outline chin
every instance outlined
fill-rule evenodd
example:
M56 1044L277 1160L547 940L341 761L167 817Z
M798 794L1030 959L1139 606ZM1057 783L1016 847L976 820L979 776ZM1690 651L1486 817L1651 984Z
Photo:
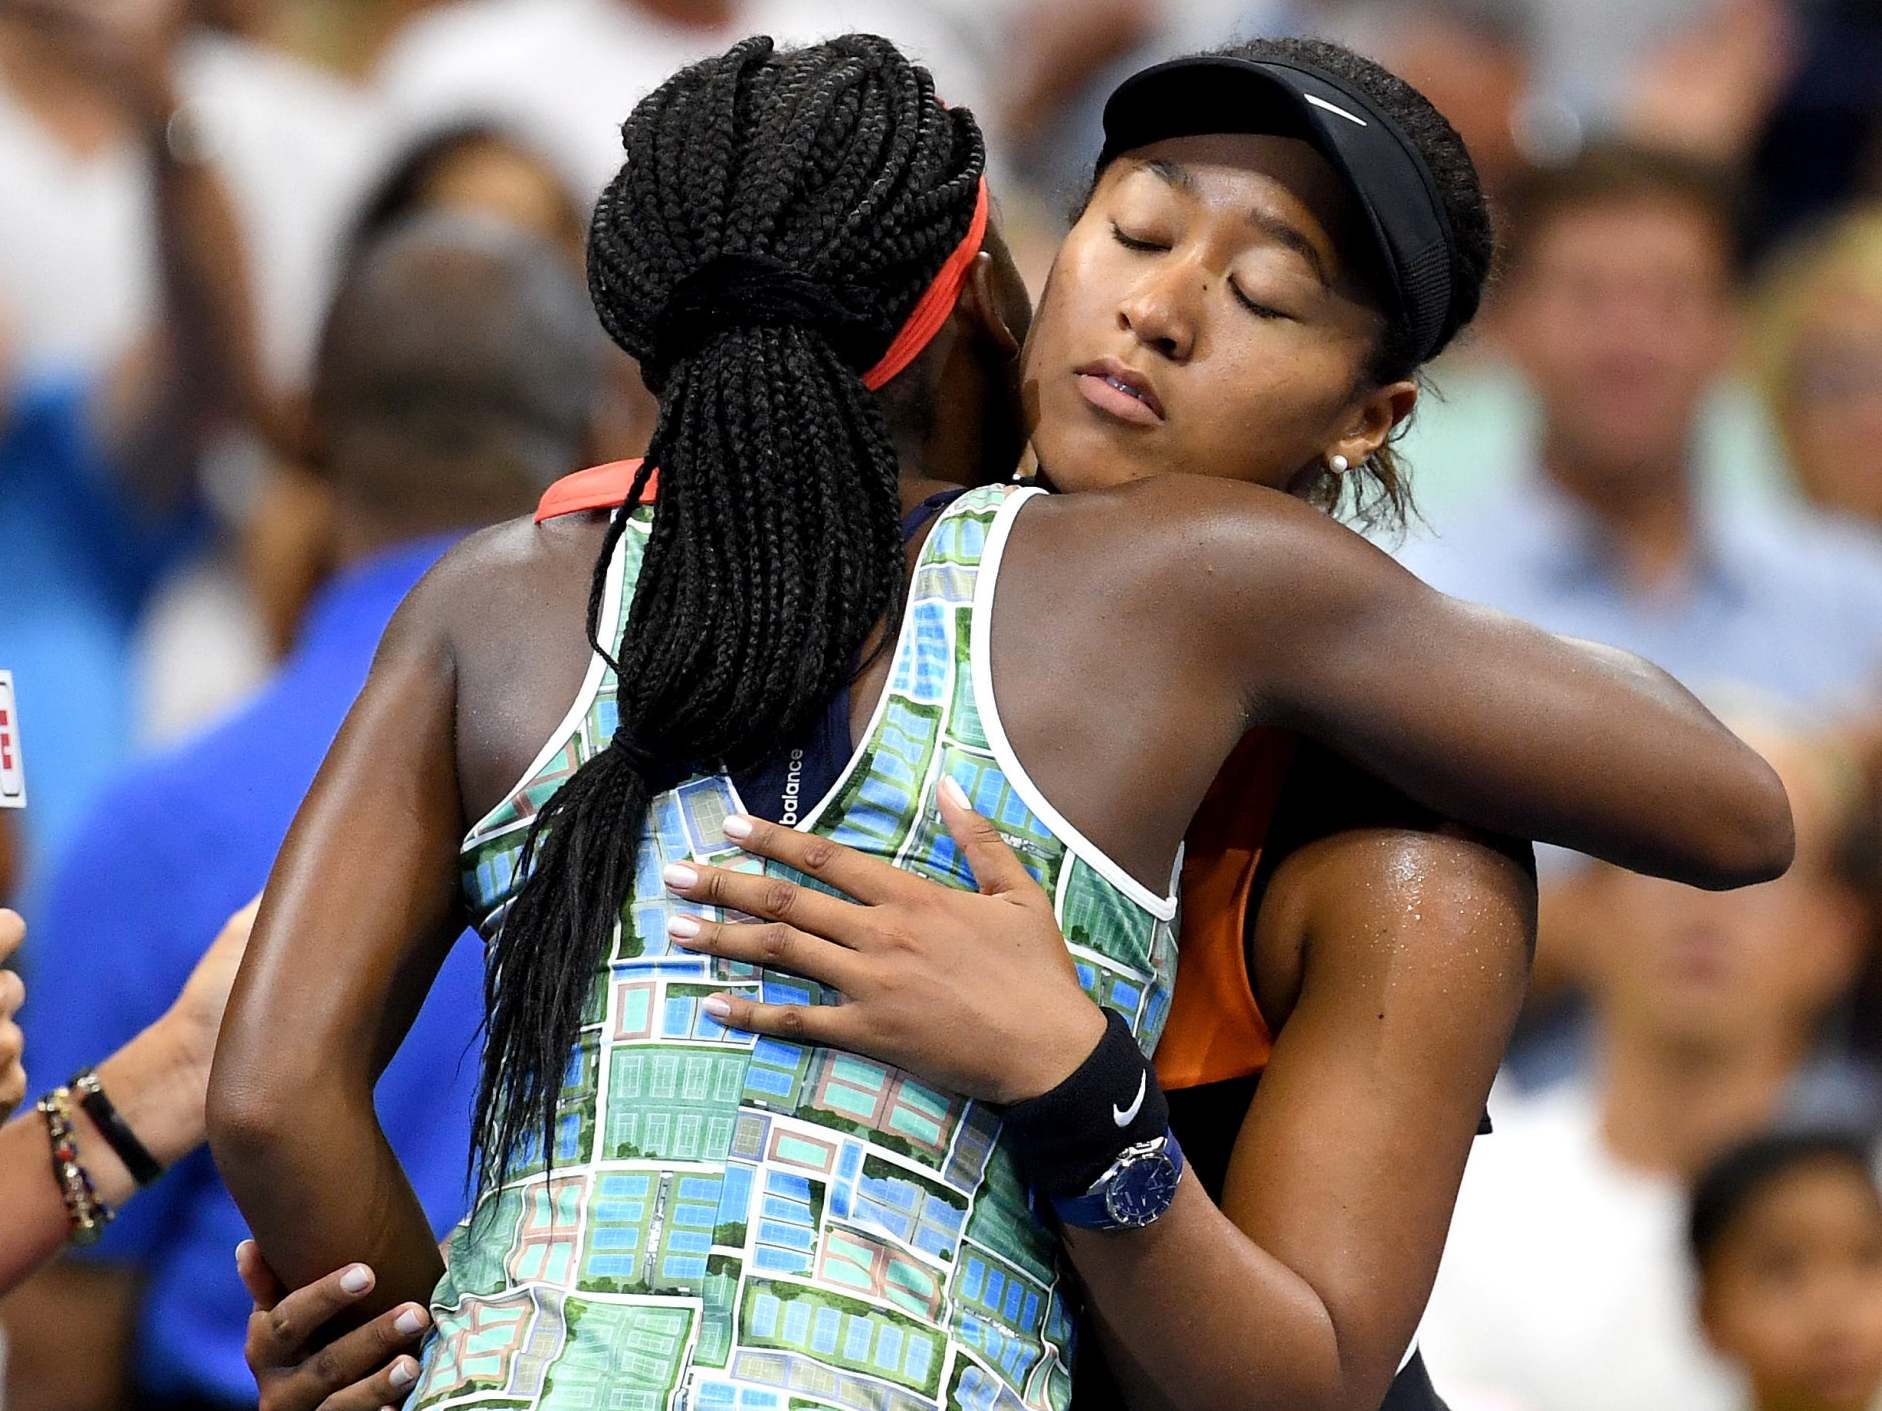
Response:
M1053 488L1063 492L1090 491L1117 487L1153 473L1130 459L1124 449L1105 438L1088 434L1055 437L1048 434L1042 437L1035 434L1034 443L1040 470Z

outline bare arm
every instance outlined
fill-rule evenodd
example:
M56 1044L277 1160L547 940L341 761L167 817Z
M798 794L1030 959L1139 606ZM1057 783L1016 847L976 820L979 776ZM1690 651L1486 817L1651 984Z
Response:
M1505 615L1441 595L1356 535L1280 493L1208 481L1179 484L1173 479L1141 487L1152 517L1177 509L1184 522L1160 539L1178 559L1206 628L1210 670L1220 674L1220 654L1231 653L1254 723L1291 726L1337 750L1438 812L1499 833L1562 844L1636 870L1716 889L1768 880L1788 867L1793 847L1788 802L1773 770L1669 675L1630 653L1560 638ZM1248 496L1260 496L1267 513L1250 515Z
M328 756L277 859L217 1049L209 1096L209 1139L219 1167L269 1263L292 1285L304 1284L353 1259L372 1264L380 1279L358 1311L370 1317L408 1299L425 1304L443 1268L428 1222L378 1123L372 1096L376 1080L402 1040L462 923L457 898L457 845L463 829L453 750L454 666L441 622L452 591L453 554L415 589L388 629L366 685Z
M192 493L202 452L217 433L246 429L273 446L285 445L287 436L261 371L254 314L241 233L228 193L213 168L203 162L179 162L170 152L161 98L158 109L142 114L142 135L152 163L162 297L159 330L126 358L106 386L97 413L102 439L128 486L152 512L177 509Z
M107 7L72 4L70 0L15 0L20 19L38 30L67 64L119 104L150 168L161 302L150 335L123 361L104 389L95 411L100 437L128 490L153 514L175 509L189 496L204 441L214 432L243 426L271 439L282 435L261 369L252 296L240 224L222 180L211 163L179 159L170 140L173 119L182 105L175 84L179 25L173 0L147 0Z
M1134 1407L1326 1408L1330 1411L1372 1411L1383 1397L1424 1309L1477 1121L1521 1000L1534 924L1534 888L1524 870L1498 850L1456 836L1368 828L1337 835L1296 853L1277 874L1261 916L1259 948L1302 947L1299 995L1241 1131L1219 1209L1189 1175L1170 1214L1138 1235L1069 1232L1068 1250L1085 1283L1097 1327ZM1172 1286L1204 1295L1177 1300L1158 1295Z
M156 1160L167 1167L195 1148L203 1139L203 1105L211 1052L231 981L255 915L253 903L231 918L192 974L175 1004L154 1024L97 1067L102 1086L120 1114ZM25 1112L0 1129L0 1206L9 1216L0 1229L0 1292L7 1292L62 1249L70 1232L59 1189L51 1174L44 1120L36 1110ZM79 1154L101 1200L114 1211L135 1195L136 1182L81 1109L73 1109ZM0 959L24 930L11 912L0 912ZM8 993L16 994L17 979L0 976L0 1051L6 1048ZM0 1110L12 1086L0 1070Z

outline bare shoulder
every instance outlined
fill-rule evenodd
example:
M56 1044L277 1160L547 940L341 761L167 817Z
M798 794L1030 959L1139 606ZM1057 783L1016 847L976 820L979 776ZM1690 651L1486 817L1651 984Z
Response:
M565 517L539 524L526 515L471 533L445 553L415 588L400 613L414 629L427 630L446 643L486 642L509 632L537 630L548 615L571 616L578 633L597 557L607 529L607 517L598 513Z
M1050 497L1046 513L1029 512L1039 533L1059 548L1079 547L1083 556L1102 560L1108 573L1126 579L1117 586L1141 590L1162 582L1181 583L1190 612L1245 622L1298 616L1319 606L1329 611L1384 584L1415 582L1380 549L1321 511L1279 490L1211 477L1169 475L1140 480L1113 489Z
M1427 993L1449 1004L1497 995L1526 982L1535 936L1536 884L1531 846L1451 823L1352 827L1315 840L1292 853L1276 871L1257 924L1253 960L1259 987L1286 994L1309 969L1367 987L1383 987L1407 998Z
M587 633L588 605L609 518L600 512L556 518L540 525L527 517L508 521L467 537L439 562L418 592L446 645L454 678L456 702L454 728L460 785L467 817L480 817L505 794L565 715L580 690L592 658Z
M445 553L424 580L431 590L441 594L507 591L542 580L588 580L607 530L607 517L600 513L587 513L538 523L528 516L520 516L471 533Z

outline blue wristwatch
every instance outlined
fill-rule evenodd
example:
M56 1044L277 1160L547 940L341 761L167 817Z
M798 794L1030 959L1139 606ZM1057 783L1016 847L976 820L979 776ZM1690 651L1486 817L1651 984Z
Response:
M1143 1228L1164 1215L1174 1203L1184 1165L1184 1156L1173 1132L1166 1130L1164 1136L1127 1148L1082 1196L1055 1198L1052 1202L1061 1225L1101 1231Z

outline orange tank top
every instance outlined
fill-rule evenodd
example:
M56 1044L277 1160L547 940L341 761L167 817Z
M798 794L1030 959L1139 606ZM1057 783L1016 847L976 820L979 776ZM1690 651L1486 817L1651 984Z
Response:
M1247 963L1247 923L1262 851L1294 752L1295 737L1279 730L1259 729L1246 736L1223 767L1191 824L1181 880L1179 964L1171 1010L1155 1059L1158 1077L1168 1091L1257 1074L1265 1068L1273 1048L1273 1036L1256 1003Z
M1274 1039L1256 1003L1247 964L1247 922L1262 851L1294 751L1294 737L1278 730L1252 731L1229 757L1191 824L1182 875L1179 963L1170 1012L1156 1056L1156 1070L1165 1089L1183 1089L1255 1074L1266 1068ZM642 462L629 459L594 467L560 479L543 495L535 515L538 522L582 511L618 508L625 499ZM657 471L640 498L652 503L658 483Z

